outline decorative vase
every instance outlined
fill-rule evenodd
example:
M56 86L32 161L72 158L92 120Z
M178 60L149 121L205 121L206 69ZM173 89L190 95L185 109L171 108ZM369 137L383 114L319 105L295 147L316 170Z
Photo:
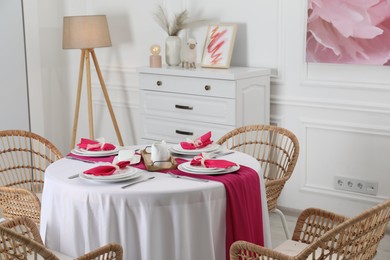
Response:
M177 36L168 36L166 39L165 51L166 61L167 65L172 66L177 66L181 63L181 59L180 55L181 51L181 38Z

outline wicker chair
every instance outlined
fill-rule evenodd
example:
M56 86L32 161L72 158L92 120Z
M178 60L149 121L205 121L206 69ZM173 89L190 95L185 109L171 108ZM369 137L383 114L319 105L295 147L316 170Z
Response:
M374 259L380 241L384 236L390 217L390 198L388 200L367 210L355 217L349 218L319 209L308 209L302 212L297 221L292 239L285 242L274 249L269 249L243 241L237 241L233 243L230 249L230 260L274 259L289 260L297 259L301 260L312 259L358 259L365 260Z
M43 189L44 181L44 172L49 164L63 157L61 153L50 141L36 134L21 130L5 130L0 132L0 207L4 216L8 218L25 215L39 224L40 206L39 200L37 201Z
M268 125L251 125L237 128L231 131L220 138L216 143L224 146L228 149L239 151L248 154L257 159L260 163L265 183L268 211L277 213L280 216L287 239L291 237L289 233L284 214L277 208L277 201L287 180L290 178L297 162L299 151L299 143L295 135L288 130L280 127Z
M0 227L0 259L33 259L40 259L55 260L59 259L63 260L68 259L73 259L73 258L51 250L44 246L38 230L34 222L25 217L19 217L1 224ZM90 260L94 259L105 260L121 260L123 256L123 251L121 245L117 244L108 244L75 259L80 260Z
M32 191L36 193L42 193L44 181L44 172L48 165L58 159L62 158L61 152L50 142L46 139L36 134L21 130L7 130L3 131L0 131L0 186L15 187L24 188Z
M40 201L36 194L29 190L22 188L16 188L0 186L0 205L2 216L6 218L13 218L21 216L25 216L29 218L39 225L40 221L40 217L41 205Z

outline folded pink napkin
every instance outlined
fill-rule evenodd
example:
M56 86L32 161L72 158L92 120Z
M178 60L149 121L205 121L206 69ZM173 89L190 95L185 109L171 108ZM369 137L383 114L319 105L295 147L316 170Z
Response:
M203 135L199 138L195 140L192 140L188 139L187 142L180 142L181 147L186 150L190 150L199 149L204 147L214 142L211 139L211 131L210 131Z
M222 168L224 169L232 167L238 165L235 163L230 161L218 159L208 159L201 154L197 156L196 156L191 160L190 164L195 166L199 166L201 165L207 168Z
M130 161L121 161L116 164L98 166L85 171L84 170L84 174L90 174L96 176L105 176L112 175L115 171L123 168L129 165L130 163Z
M92 151L108 151L113 150L116 148L115 145L108 143L100 143L100 142L84 138L81 138L81 140L79 144L77 144L78 147L85 150Z

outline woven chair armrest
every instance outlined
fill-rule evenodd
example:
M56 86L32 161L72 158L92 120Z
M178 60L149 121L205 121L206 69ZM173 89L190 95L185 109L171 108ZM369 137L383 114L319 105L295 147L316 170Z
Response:
M292 238L293 240L305 243L310 244L325 233L341 223L348 219L348 217L344 216L328 211L322 209L314 208L308 208L302 212L299 216L297 220Z
M279 179L266 179L265 182L265 187L268 188L266 187L277 186L284 186L287 180L287 178L283 178Z
M101 260L122 260L123 256L123 250L121 244L111 243L106 245L105 245L94 250L84 255L77 258L75 259L78 260L87 260L96 259L94 258Z
M276 251L272 249L268 249L261 246L249 242L243 241L236 241L231 245L230 250L230 260L239 260L266 259L273 259L278 260L276 259L285 260L291 260L295 258Z
M38 243L43 245L43 242L39 232L39 230L34 221L26 217L22 216L23 217L18 217L2 222L0 225L10 229L28 238L32 239Z

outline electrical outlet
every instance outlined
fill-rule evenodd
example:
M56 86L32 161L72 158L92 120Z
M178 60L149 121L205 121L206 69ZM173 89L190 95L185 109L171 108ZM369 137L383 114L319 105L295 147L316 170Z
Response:
M334 188L340 190L362 193L372 195L377 195L378 191L378 183L376 182L350 178L346 177L336 176L334 178Z

